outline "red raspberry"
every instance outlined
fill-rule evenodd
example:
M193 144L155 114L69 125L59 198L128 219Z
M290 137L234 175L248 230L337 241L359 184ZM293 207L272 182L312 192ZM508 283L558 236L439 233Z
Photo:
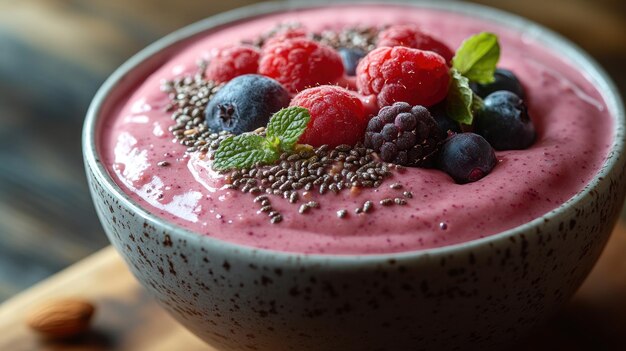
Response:
M241 75L257 73L260 54L259 50L252 46L246 45L238 45L220 49L214 54L209 63L206 70L206 75L207 79L220 83L229 81L234 78Z
M276 42L264 47L259 66L259 73L279 81L290 93L295 93L312 86L333 83L342 77L344 70L341 58L337 52L330 47L308 39L298 38L280 42Z
M397 46L395 47L382 47L374 50L361 60L357 67L357 87L360 94L367 95L376 95L379 108L400 101L415 105L432 106L446 98L449 81L449 69L444 59L440 55L430 51L426 51L404 47Z
M275 43L298 38L306 38L308 34L304 28L284 28L273 34L267 39L263 45L264 48Z
M304 134L300 137L299 142L316 146L327 144L332 147L342 144L354 145L363 138L367 122L365 110L360 99L347 90L337 86L324 85L304 90L295 96L289 106L299 106L309 109L311 119Z
M416 25L405 24L407 25L394 25L384 30L379 33L377 47L382 47L387 46L391 47L398 46L402 46L429 51L433 51L445 58L448 63L452 60L454 53L448 46L429 35L423 32Z

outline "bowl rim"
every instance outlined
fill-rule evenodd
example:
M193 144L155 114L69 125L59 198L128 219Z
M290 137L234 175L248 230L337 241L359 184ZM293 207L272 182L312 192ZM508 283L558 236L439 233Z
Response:
M507 12L482 5L453 1L440 2L401 0L391 2L371 1L348 2L311 0L305 2L268 2L242 7L206 18L177 30L151 44L130 58L111 74L95 94L87 112L82 135L82 149L85 166L92 171L96 181L121 204L155 227L164 229L188 241L243 255L249 254L275 260L290 261L296 258L300 265L332 262L341 266L349 266L353 264L379 264L383 262L422 258L466 252L476 252L487 246L522 234L558 216L572 206L583 203L616 168L624 151L625 125L624 107L614 83L596 61L580 48L560 35L530 20ZM154 55L173 46L213 28L255 18L259 18L277 12L313 9L329 6L338 7L360 5L406 6L412 8L421 8L445 11L474 17L504 26L510 29L521 32L539 43L563 54L572 65L584 71L586 78L596 85L615 123L615 132L612 144L601 168L583 189L556 208L543 215L516 227L482 238L440 247L390 253L364 254L331 254L291 252L259 248L226 241L197 233L161 218L149 211L127 195L112 178L98 155L96 130L103 104L124 77Z

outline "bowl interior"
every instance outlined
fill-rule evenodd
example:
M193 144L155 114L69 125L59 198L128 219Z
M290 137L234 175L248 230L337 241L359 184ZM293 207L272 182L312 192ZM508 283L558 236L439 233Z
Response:
M619 157L623 153L624 130L624 108L615 87L604 71L589 56L576 46L553 32L527 20L504 12L473 4L450 2L434 3L406 2L408 3L385 6L403 6L428 8L471 16L499 24L520 32L529 40L534 40L560 53L574 66L581 70L600 92L613 118L616 130L608 156L603 166L586 188L560 206L541 217L515 228L484 238L438 248L389 254L347 255L300 254L252 248L197 234L157 217L132 200L111 178L99 155L99 131L106 127L106 116L116 112L122 100L128 97L138 81L142 81L162 65L178 51L186 46L197 37L241 21L264 16L277 11L295 11L325 6L356 6L352 4L323 4L305 5L289 3L266 3L229 12L198 22L175 32L154 43L123 64L103 85L96 95L87 114L83 134L83 151L87 166L93 171L97 180L122 203L147 221L198 244L216 246L224 249L285 258L304 255L310 262L331 260L346 264L354 261L374 263L392 258L413 257L423 255L449 254L454 252L478 247L488 242L503 240L527 231L584 200L597 185L612 172Z

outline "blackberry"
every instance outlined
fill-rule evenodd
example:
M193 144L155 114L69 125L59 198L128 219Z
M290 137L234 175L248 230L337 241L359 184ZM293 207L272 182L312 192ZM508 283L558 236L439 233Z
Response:
M392 105L381 108L378 114L369 121L365 136L365 146L377 152L383 161L407 166L422 167L431 167L440 145L445 137L439 128L437 123L426 108L420 105L412 106L404 102L397 102Z

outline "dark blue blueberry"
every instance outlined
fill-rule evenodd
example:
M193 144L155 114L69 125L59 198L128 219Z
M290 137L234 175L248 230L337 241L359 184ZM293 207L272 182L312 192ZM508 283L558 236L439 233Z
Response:
M437 123L438 126L441 131L444 138L448 135L448 131L456 133L461 133L461 129L459 123L449 118L446 112L445 102L433 106L429 109L432 116Z
M496 91L504 90L512 92L524 99L525 93L523 87L513 72L507 69L497 68L494 75L495 81L492 83L482 85L484 84L471 83L470 86L473 91L478 95L483 98Z
M494 150L488 142L481 136L473 133L452 134L444 143L439 154L438 164L439 168L447 173L458 183L462 184L476 181L489 174L496 164L496 158Z
M266 126L272 114L289 105L290 101L290 95L277 81L261 75L249 74L236 77L230 81L219 90L208 103L205 112L205 122L210 129L215 132L226 131L236 134L252 131L260 127Z
M338 49L338 52L341 57L344 66L345 72L348 76L355 76L356 72L356 68L359 62L366 54L362 49L356 48L347 48L343 47Z
M533 143L536 137L535 129L531 119L529 118L526 106L521 98L513 93L506 91L499 91L491 94L484 99L484 104L482 110L476 115L475 124L475 132L481 135L497 150L503 150L526 149Z

